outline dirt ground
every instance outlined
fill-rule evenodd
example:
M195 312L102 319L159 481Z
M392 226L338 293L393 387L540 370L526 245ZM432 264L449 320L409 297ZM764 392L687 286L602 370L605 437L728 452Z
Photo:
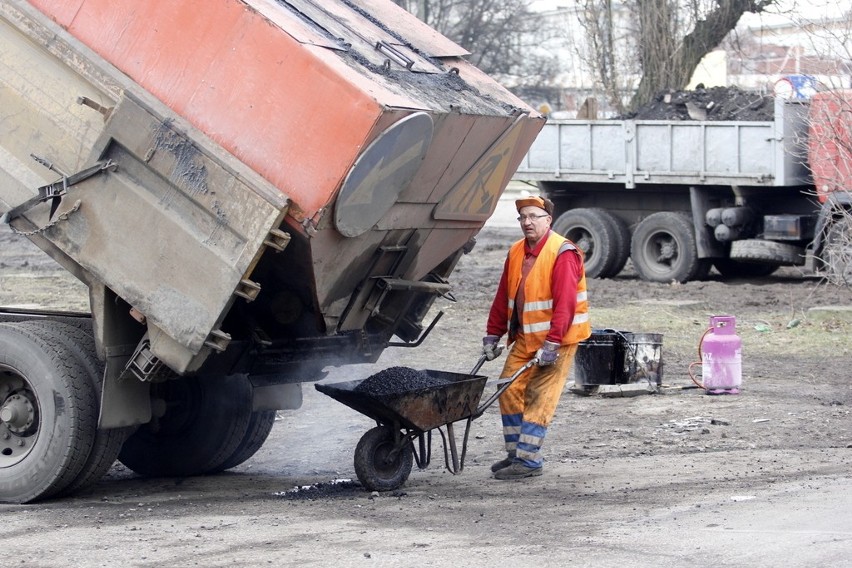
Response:
M787 270L764 279L723 283L717 279L678 285L639 282L629 269L617 278L589 282L594 327L663 333L664 387L659 394L622 398L577 395L566 388L544 446L546 472L541 477L508 483L492 479L488 466L503 455L496 404L472 424L464 471L454 476L443 469L442 444L436 438L430 467L413 471L403 489L383 494L366 492L355 480L352 456L358 438L374 424L365 417L305 385L303 408L281 413L268 441L253 459L222 475L183 479L144 479L117 464L100 483L76 497L33 505L0 505L0 541L6 566L421 566L490 566L526 564L541 566L779 566L848 565L852 546L852 437L849 317L837 307L821 311L810 308L852 305L852 293ZM327 381L361 378L395 365L468 373L476 361L487 312L508 244L521 236L513 223L490 223L452 277L457 301L434 306L446 314L420 348L387 350L377 364L331 369ZM84 291L57 268L0 232L0 305L86 306ZM697 342L713 315L735 314L743 346L743 392L735 396L709 396L693 385L686 368L697 358ZM487 363L480 373L496 377L499 363Z

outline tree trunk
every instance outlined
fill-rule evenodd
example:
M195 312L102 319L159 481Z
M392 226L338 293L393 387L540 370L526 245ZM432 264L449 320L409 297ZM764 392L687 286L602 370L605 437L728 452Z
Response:
M639 56L642 74L637 90L629 106L633 110L651 101L656 92L668 89L679 90L686 86L704 55L717 47L728 33L734 28L743 14L747 12L760 13L776 0L718 0L716 7L703 18L697 20L695 27L679 41L676 35L678 14L675 4L668 0L637 0L639 31Z

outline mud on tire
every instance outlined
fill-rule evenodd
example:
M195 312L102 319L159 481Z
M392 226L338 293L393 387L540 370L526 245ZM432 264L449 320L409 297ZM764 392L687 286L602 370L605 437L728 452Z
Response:
M410 444L406 444L396 455L393 459L387 459L394 446L394 433L392 429L382 426L378 426L364 433L356 447L354 459L354 465L357 477L365 488L372 491L389 491L401 487L410 475L413 465L413 454Z

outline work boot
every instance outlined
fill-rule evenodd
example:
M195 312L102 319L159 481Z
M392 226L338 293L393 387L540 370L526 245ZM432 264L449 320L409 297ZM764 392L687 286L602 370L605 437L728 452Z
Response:
M491 469L492 472L496 472L512 465L515 455L514 453L509 453L505 459L499 461L492 464Z
M515 461L509 466L496 471L494 477L499 480L510 480L538 476L542 475L543 470L543 466L534 467L530 467L519 461Z

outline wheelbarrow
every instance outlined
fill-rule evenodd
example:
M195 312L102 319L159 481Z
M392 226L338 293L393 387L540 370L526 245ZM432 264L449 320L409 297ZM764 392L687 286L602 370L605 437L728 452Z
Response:
M431 380L432 385L399 393L376 394L359 390L362 380L314 385L317 390L376 421L377 425L362 436L355 449L354 464L357 477L365 488L372 491L392 491L402 486L408 478L416 461L419 469L425 469L431 461L432 432L437 430L441 434L446 469L456 475L463 470L471 424L509 387L516 378L539 362L534 358L508 378L495 380L498 389L482 403L482 398L488 378L477 373L486 359L483 355L469 374L432 370L417 371ZM463 419L466 423L459 453L454 424Z

